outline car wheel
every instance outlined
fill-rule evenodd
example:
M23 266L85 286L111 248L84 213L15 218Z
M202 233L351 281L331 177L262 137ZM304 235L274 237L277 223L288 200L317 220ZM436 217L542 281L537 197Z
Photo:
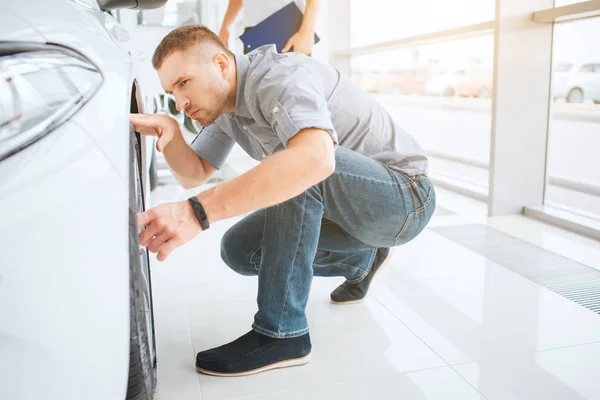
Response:
M145 206L143 197L139 139L131 126L130 167L130 177L129 244L130 290L130 346L129 377L126 400L151 400L154 396L157 380L155 338L149 260L147 249L140 247L139 242L139 234L140 230L137 225L137 214L144 211Z
M168 112L171 116L176 117L180 114L180 111L177 110L177 106L175 101L170 97L168 97L167 100L167 108Z
M477 97L480 98L489 98L490 96L490 92L488 88L483 87L481 88L480 88L477 94Z
M446 97L453 97L455 94L455 92L453 88L451 87L449 87L444 90L443 95Z
M197 132L194 126L193 121L190 117L186 114L184 118L184 122L183 124L186 130L188 130L190 134L196 135L198 133Z
M158 171L157 166L156 155L156 151L157 150L153 149L150 163L149 172L149 186L151 191L155 189L155 188L159 186Z
M582 90L579 88L574 88L569 91L569 92L567 96L567 102L572 103L582 103L584 99L584 95Z

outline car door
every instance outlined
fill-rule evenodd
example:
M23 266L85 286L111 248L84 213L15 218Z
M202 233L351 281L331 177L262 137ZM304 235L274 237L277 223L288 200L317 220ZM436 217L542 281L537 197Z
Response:
M583 91L585 98L591 98L595 90L594 87L594 75L595 77L594 68L594 64L588 63L582 65L579 70L578 77L579 85Z
M593 66L593 73L590 74L590 79L589 83L590 89L589 96L598 103L600 100L600 63L594 63Z

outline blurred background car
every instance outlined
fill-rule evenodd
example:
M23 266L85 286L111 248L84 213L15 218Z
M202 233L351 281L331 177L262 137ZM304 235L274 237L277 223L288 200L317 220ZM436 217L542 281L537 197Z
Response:
M0 399L96 400L117 399L150 400L156 388L156 359L149 261L146 249L139 246L136 213L143 212L148 202L148 157L154 142L147 142L134 132L128 118L130 112L143 112L143 90L137 78L138 69L130 51L131 38L109 11L113 8L150 8L162 6L166 0L69 0L60 1L33 0L25 2L4 2L0 22L0 143L0 254L0 369L2 377Z
M391 84L395 92L408 95L420 95L424 94L426 85L432 75L432 71L426 67L421 68L412 68L392 71L392 82Z
M570 103L581 103L588 99L600 104L600 61L595 62L577 63L565 62L556 64L554 68L553 86L552 90L554 99L563 98Z
M455 90L457 95L461 97L490 98L492 94L493 78L493 70L488 68L484 69L480 69L469 75L467 79L458 84Z
M461 69L454 69L445 71L431 77L427 82L425 88L425 94L429 95L450 97L455 96L457 87L463 83L469 80L469 73L467 69Z
M357 79L359 86L365 90L369 92L374 93L379 91L381 87L380 83L380 79L381 71L366 71L361 74Z

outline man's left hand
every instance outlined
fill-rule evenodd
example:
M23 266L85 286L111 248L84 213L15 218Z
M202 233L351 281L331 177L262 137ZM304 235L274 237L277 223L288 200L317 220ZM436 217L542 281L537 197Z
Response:
M309 56L315 43L314 38L314 33L312 32L300 30L293 35L282 49L282 53L292 50L292 51L297 52L303 53Z
M202 231L200 224L195 215L189 202L187 200L179 202L166 203L150 209L143 213L138 214L138 227L146 226L145 230L140 233L139 240L140 244L148 248L149 252L158 253L157 257L159 261L164 261L174 249L184 244L192 239Z

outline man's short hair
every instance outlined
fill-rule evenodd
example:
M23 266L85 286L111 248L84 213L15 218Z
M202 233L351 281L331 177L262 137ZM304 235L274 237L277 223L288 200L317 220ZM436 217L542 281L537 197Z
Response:
M195 45L202 44L211 44L215 45L231 57L233 57L233 53L226 48L219 36L203 25L195 24L185 24L173 30L163 38L154 53L152 60L153 69L159 69L167 56L175 51L184 51Z

